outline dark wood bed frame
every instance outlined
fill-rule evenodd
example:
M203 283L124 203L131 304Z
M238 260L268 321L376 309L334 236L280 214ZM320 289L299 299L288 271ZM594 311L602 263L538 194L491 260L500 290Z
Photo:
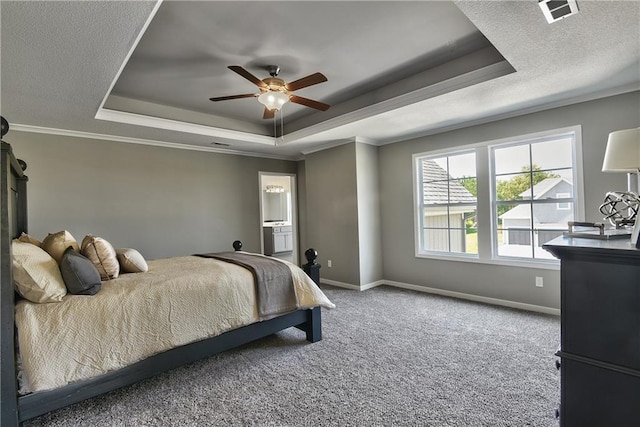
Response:
M12 279L11 240L27 230L27 186L28 178L24 173L24 163L15 158L10 145L2 141L1 153L2 171L0 192L1 196L0 285L0 370L2 374L0 382L0 426L20 425L24 421L83 400L129 385L157 374L245 344L290 327L295 327L305 332L307 341L316 342L322 339L320 307L299 310L268 320L241 327L212 338L196 342L163 352L121 369L107 373L92 379L78 382L53 390L33 393L22 396L18 394L16 371L16 333L14 319L16 297ZM305 253L308 263L303 268L318 283L318 266L315 262L316 252L311 249ZM237 251L242 245L238 241L233 244Z

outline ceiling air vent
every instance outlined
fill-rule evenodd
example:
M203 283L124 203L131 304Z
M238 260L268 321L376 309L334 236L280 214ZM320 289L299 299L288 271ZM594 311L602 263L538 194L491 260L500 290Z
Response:
M578 8L576 0L539 0L539 5L548 23L552 23L572 15L578 13Z

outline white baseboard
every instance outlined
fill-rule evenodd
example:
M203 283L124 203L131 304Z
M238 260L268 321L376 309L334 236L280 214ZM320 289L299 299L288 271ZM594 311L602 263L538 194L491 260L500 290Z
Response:
M357 285L341 282L324 278L321 278L320 281L321 283L330 285L343 288L354 290L361 290L359 286Z
M490 304L503 306L554 315L560 315L560 310L547 307L524 303L516 302L512 301L469 294L416 285L406 283L387 280L382 280L380 284L384 284L389 286L412 290L422 292L435 294L468 300Z
M352 284L337 281L323 278L320 279L321 283L343 288L354 290L362 291L376 287L384 284L387 282L380 280L363 285L360 286Z
M379 280L374 282L373 282L363 285L360 286L360 290L362 291L373 288L378 286L383 285L386 283L384 280Z
M422 286L400 282L387 280L380 280L360 286L328 279L321 277L321 283L352 290L363 291L382 285L386 285L394 287L451 297L501 306L554 315L560 315L560 310L547 307L524 303L463 293Z

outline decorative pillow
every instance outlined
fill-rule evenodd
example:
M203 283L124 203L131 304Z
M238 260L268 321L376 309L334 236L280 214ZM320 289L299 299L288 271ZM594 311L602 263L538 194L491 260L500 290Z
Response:
M29 243L39 247L41 247L42 243L42 242L26 233L22 232L20 238L19 236L18 240L25 243Z
M89 259L78 253L72 247L68 247L64 253L60 265L60 269L64 282L69 293L79 295L94 295L100 290L101 284L101 279L100 274L95 266Z
M82 255L86 256L94 265L100 274L102 280L114 279L118 277L120 269L115 250L111 244L103 238L88 235L82 240L81 251Z
M121 271L125 273L133 273L144 272L148 271L148 266L143 256L137 250L129 248L120 248L116 250L117 258L120 264Z
M61 260L65 250L71 246L75 251L79 251L78 244L73 236L66 230L51 234L51 232L42 242L41 248L45 250L53 258L59 263Z
M16 239L12 241L12 271L14 284L18 293L28 300L37 303L59 302L66 295L67 291L57 263L49 254L42 249L32 244L22 242Z

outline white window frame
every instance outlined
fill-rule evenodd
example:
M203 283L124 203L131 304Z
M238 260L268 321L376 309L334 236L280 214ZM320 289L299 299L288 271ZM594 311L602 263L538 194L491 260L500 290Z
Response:
M455 252L451 252L451 242L449 241L449 251L441 251L427 250L422 248L423 243L424 213L425 206L424 201L422 168L419 166L423 160L431 160L458 156L473 153L475 157L476 167L477 169L477 156L474 149L466 149L443 152L441 154L413 155L413 168L416 181L414 188L415 199L414 206L416 207L415 211L416 231L416 253L421 255L442 256L465 258L478 258L478 254L471 253ZM449 199L448 202L438 206L446 206L448 210L452 205L459 206L462 204L452 204ZM453 230L449 222L447 230ZM449 179L448 182L456 180L454 179ZM477 201L476 203L476 213L477 211ZM477 181L477 174L475 178Z
M572 133L574 137L573 157L574 195L574 221L584 221L585 214L584 203L583 169L582 156L582 131L580 125L566 127L472 144L453 146L449 148L417 153L412 155L413 179L414 215L414 249L415 257L419 258L501 265L520 267L559 270L559 261L534 258L521 258L497 256L497 243L494 237L497 225L493 214L495 207L493 168L490 147L512 143L535 140ZM444 252L429 252L421 250L420 245L421 221L420 223L421 207L419 203L422 196L421 177L418 173L418 160L423 158L438 157L471 151L476 151L476 175L478 190L477 216L478 220L478 255Z
M564 201L562 202L558 202L555 207L559 210L570 210L571 208L569 204L571 202ZM569 193L563 192L561 193L556 193L556 199L560 199L571 198L571 194Z

